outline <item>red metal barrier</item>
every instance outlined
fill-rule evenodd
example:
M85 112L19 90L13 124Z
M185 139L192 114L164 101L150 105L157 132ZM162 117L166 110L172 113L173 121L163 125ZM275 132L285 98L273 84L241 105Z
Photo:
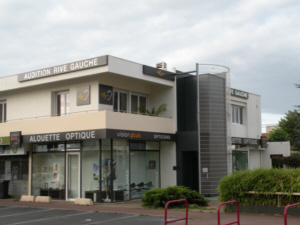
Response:
M294 203L296 204L289 205L285 207L284 212L284 225L287 225L287 212L288 208L295 207L296 206L300 206L300 203Z
M221 225L220 222L220 209L222 205L229 204L236 204L237 208L237 219L236 221L224 224L223 225L228 225L235 224L235 223L239 225L240 225L240 219L239 204L237 201L227 201L229 202L224 202L219 204L217 213L218 225Z
M166 206L165 207L165 220L164 225L166 225L166 224L179 221L184 220L186 221L185 225L188 225L188 203L186 199L183 199L179 200L175 200L167 202ZM181 218L173 220L167 221L167 209L169 204L171 203L175 203L178 202L186 202L186 216L183 218Z

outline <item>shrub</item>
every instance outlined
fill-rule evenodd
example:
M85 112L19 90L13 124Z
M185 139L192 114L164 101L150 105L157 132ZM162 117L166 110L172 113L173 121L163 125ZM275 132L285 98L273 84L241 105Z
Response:
M196 204L200 206L205 206L208 202L208 200L204 199L204 197L197 192L186 187L180 186L172 186L174 187L170 187L162 189L157 189L146 191L144 196L142 199L143 205L156 208L165 207L166 203L169 201L174 200L185 199L187 200L189 204ZM178 204L173 204L169 206L171 207L177 205L178 207Z
M299 168L300 166L300 156L298 155L294 156L284 157L281 159L281 162L285 165L289 167L295 168Z
M276 206L278 202L278 196L271 194L248 194L249 191L274 193L275 192L279 192L290 193L288 195L284 195L280 196L280 201L282 205L285 205L299 202L299 196L294 196L290 195L291 193L296 192L300 192L300 169L269 169L261 168L254 170L247 170L241 171L225 177L221 180L219 185L218 190L220 194L218 199L222 202L236 200L242 204L247 205L261 205Z

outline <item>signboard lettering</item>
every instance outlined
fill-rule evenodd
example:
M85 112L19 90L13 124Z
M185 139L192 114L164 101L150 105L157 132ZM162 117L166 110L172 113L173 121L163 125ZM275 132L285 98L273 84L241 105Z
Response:
M231 89L231 95L236 97L245 98L243 99L248 99L248 93L246 92L234 89Z
M260 139L243 138L236 137L232 137L232 142L231 140L232 144L237 145L259 145L260 143Z
M18 75L18 81L21 82L37 79L55 75L62 74L70 72L77 71L90 68L103 66L108 64L108 57L106 56L100 56L102 57L97 57L80 61L75 62L57 66L46 68L24 73Z

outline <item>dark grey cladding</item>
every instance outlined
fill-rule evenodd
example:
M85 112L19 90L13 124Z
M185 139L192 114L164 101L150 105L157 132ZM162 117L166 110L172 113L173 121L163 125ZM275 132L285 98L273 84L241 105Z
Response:
M199 76L199 96L200 118L200 152L201 174L201 194L208 195L217 195L217 189L220 179L227 175L227 143L226 110L226 79L219 76L207 74ZM209 172L204 172L203 168L207 168Z

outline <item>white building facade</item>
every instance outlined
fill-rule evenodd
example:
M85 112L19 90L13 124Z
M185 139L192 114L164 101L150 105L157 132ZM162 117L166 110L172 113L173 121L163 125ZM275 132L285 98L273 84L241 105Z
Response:
M109 202L124 201L142 197L144 191L156 188L163 188L176 185L185 185L205 195L216 195L219 180L240 166L234 167L233 162L244 162L234 153L247 151L247 168L253 168L257 166L256 154L261 152L260 129L261 125L260 112L260 96L247 93L248 98L232 94L228 74L203 74L198 77L193 75L181 76L175 73L107 55L0 78L0 179L9 180L9 193L49 196L54 199L72 200L76 198L90 198L95 202ZM164 104L167 110L159 116L148 116Z

